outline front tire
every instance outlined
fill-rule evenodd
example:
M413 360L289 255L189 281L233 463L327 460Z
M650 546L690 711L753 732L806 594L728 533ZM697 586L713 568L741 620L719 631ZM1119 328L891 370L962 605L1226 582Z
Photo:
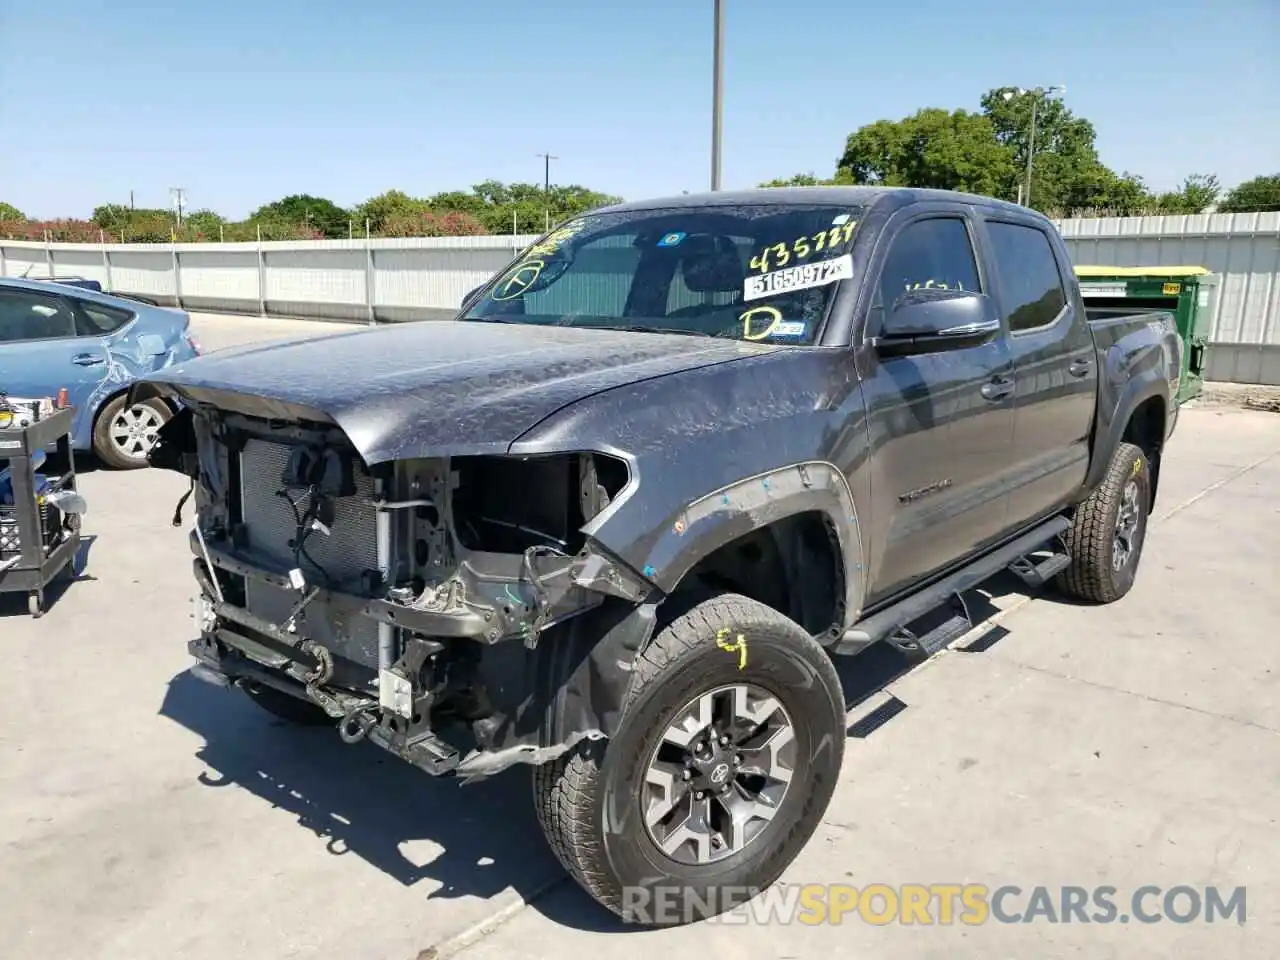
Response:
M127 394L121 394L105 405L96 419L93 434L93 450L97 457L106 465L114 469L136 469L148 466L147 456L154 444L159 431L172 415L170 408L162 400L150 399L131 405L127 405Z
M1057 585L1068 596L1094 603L1111 603L1126 595L1133 586L1145 539L1151 498L1150 464L1140 448L1130 443L1120 443L1103 482L1076 511L1072 526L1063 539L1072 563L1058 576Z
M772 609L741 595L725 594L697 604L660 632L638 659L632 685L612 740L584 742L561 758L534 769L534 785L539 819L548 841L566 869L593 898L626 920L665 927L727 912L772 884L811 838L833 795L843 757L846 721L842 687L828 654L799 625Z

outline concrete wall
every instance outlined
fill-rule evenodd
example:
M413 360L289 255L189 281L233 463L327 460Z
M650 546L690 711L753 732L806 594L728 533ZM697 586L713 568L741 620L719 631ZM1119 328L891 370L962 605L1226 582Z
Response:
M470 237L155 245L34 243L0 240L0 275L38 277L76 275L99 280L105 288L144 295L189 309L324 318L366 322L435 319L451 316L466 292L489 277L534 236ZM1221 276L1210 325L1209 379L1239 382L1280 384L1280 212L1249 214L1065 220L1057 223L1077 263L1125 266L1199 265Z

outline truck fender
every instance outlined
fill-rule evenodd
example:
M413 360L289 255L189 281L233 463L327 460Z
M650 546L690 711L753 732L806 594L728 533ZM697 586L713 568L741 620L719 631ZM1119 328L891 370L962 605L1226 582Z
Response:
M1116 403L1109 411L1104 408L1100 398L1094 448L1085 486L1087 491L1092 491L1101 483L1134 413L1142 404L1154 398L1159 398L1167 411L1170 398L1168 383L1160 376L1131 380L1125 384ZM1165 438L1161 436L1155 439L1161 444Z
M671 593L695 565L721 547L753 531L790 516L815 511L824 514L836 538L844 588L843 606L845 623L852 622L861 612L864 595L863 575L864 550L856 506L846 478L838 468L826 461L808 461L777 468L737 481L703 495L669 517L652 542L641 572L665 593Z

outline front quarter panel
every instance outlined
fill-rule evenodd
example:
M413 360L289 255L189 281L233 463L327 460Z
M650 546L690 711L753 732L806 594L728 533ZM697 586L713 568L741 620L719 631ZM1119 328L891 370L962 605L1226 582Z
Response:
M511 454L535 454L589 449L617 455L628 460L633 476L626 490L586 528L586 534L666 593L672 591L700 559L743 534L789 515L810 511L821 511L838 541L846 581L845 616L856 616L862 605L863 546L858 516L860 502L847 478L864 474L867 435L861 395L849 350L798 348L633 384L578 402L530 430L511 446Z

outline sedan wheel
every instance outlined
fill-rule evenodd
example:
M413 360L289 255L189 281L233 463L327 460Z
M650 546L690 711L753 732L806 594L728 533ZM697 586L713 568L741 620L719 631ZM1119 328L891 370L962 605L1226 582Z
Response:
M111 401L100 414L94 430L94 451L105 464L117 469L134 469L148 466L147 456L156 442L159 431L171 416L169 408L157 400L148 400L129 405L122 395Z

